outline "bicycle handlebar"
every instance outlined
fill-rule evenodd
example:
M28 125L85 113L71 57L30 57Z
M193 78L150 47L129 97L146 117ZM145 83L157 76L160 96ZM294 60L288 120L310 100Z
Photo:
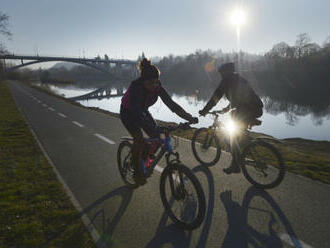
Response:
M174 131L178 129L182 129L186 130L191 128L190 125L191 124L195 124L191 122L184 122L186 123L181 123L175 126L164 126L158 127L159 131L162 133L166 133L166 132L168 133Z
M209 112L206 114L219 115L217 114L222 114L226 113L226 111L218 110L220 111L215 111Z
M228 109L224 108L225 109L209 112L207 114L217 115L220 114L224 114L228 112L230 112L236 109L237 108Z

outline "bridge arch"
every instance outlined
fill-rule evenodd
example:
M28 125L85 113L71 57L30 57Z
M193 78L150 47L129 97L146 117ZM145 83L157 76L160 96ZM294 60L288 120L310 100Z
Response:
M85 65L102 72L108 74L110 74L111 73L107 70L97 66L92 63L85 62L80 60L70 60L64 59L66 60L56 59L46 59L48 60L43 59L42 60L38 60L25 63L23 63L19 65L14 66L7 69L5 70L8 72L24 67L29 65L46 62L59 61L64 62L68 62Z

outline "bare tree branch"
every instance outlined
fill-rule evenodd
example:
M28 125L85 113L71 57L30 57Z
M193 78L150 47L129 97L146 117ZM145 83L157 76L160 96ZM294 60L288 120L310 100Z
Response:
M9 16L1 12L0 13L0 34L1 34L7 37L8 38L9 38L13 35L12 34L8 29L8 24Z

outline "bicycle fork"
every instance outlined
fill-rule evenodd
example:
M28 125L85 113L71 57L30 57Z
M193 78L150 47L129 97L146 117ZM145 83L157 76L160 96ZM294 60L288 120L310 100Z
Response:
M174 173L170 175L169 179L170 187L173 197L177 200L183 200L185 196L184 180L183 179L182 173L178 171L178 175L175 175Z

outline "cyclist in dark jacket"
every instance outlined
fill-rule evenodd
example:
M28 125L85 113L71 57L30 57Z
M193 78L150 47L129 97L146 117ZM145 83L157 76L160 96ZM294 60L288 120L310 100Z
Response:
M230 103L223 111L228 111L231 109L235 109L231 111L231 116L244 128L246 128L255 121L255 119L261 116L263 112L263 103L259 97L249 85L248 82L237 73L235 71L235 67L234 63L225 63L219 67L218 71L222 74L222 80L218 88L216 89L211 98L203 109L199 112L203 117L211 109L215 106L222 97L224 95ZM223 170L227 173L236 173L240 171L238 166L236 163L232 163L230 167Z
M198 119L193 117L188 113L183 110L183 108L173 101L161 84L159 78L160 72L156 66L152 65L150 61L144 58L139 64L140 74L141 74L139 78L132 82L122 98L120 112L121 121L134 139L134 142L132 150L132 160L135 170L134 178L137 183L142 184L146 183L143 175L141 166L139 162L139 154L144 143L142 129L144 130L149 137L154 138L159 137L159 134L157 130L157 126L148 109L151 106L158 100L159 96L165 104L169 107L171 111L175 113L182 118L193 123L197 123Z

